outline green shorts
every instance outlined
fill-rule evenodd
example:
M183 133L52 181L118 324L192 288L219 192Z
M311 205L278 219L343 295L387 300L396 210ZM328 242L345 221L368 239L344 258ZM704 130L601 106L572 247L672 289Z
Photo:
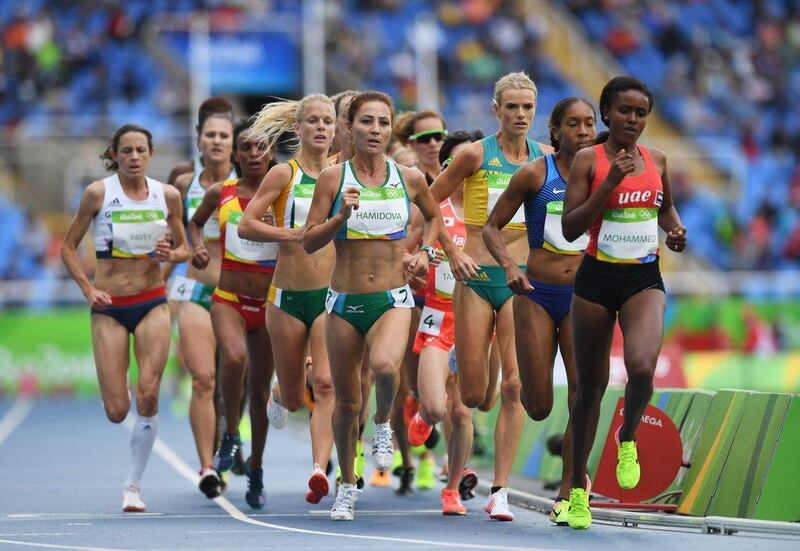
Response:
M365 335L378 319L385 313L393 308L413 308L415 304L412 291L408 284L402 287L376 293L366 294L352 294L340 293L329 288L325 304L325 309L330 315L335 314L348 322L360 332Z
M268 302L289 314L302 322L310 329L317 317L325 311L325 301L328 289L324 288L311 290L284 290L271 285L268 294Z
M488 303L497 313L501 309L508 299L512 297L513 293L507 285L505 273L504 269L500 266L492 266L479 266L478 277L474 279L465 280L464 283Z
M185 302L191 302L199 305L210 312L211 297L216 287L205 285L190 278L183 276L176 276L171 286L168 298L170 300Z

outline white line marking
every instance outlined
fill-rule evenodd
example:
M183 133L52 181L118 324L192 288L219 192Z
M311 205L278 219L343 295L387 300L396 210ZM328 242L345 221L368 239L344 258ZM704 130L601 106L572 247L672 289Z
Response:
M0 534L0 537L26 537L49 536L56 536L77 535L77 533L51 533L18 533Z
M528 547L517 547L505 546L461 543L405 538L338 533L297 528L259 521L246 515L223 496L212 499L234 519L247 524L294 533L341 538L423 545L439 547L466 549L506 550L515 551L546 551L542 548ZM195 486L199 483L199 475L193 470L165 443L157 437L153 450L164 459L169 465ZM126 421L124 425L130 429L133 424Z
M24 420L30 412L33 407L33 403L30 399L19 397L14 403L7 412L0 422L0 446Z
M31 547L44 548L61 549L83 551L133 551L131 550L127 550L123 548L113 548L99 547L83 546L59 544L49 544L38 542L27 542L12 540L0 539L0 543L4 543Z

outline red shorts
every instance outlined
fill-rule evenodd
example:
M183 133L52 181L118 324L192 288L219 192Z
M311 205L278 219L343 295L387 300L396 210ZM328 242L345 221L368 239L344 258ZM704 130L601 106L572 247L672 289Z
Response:
M446 310L436 308L426 305L423 309L413 348L414 353L419 354L423 348L433 346L448 352L454 344L455 340L455 327L454 316L452 309Z
M228 305L236 309L245 321L245 327L248 332L255 330L265 324L265 315L267 302L266 298L260 299L233 293L216 288L212 296L212 301Z

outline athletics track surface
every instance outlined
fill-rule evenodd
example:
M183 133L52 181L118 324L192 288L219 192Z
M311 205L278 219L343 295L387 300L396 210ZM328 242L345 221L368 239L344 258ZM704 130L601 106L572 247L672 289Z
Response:
M514 506L516 520L512 523L491 522L481 508L485 498L481 495L466 503L469 511L466 517L442 517L439 508L439 491L418 491L413 497L399 498L388 488L367 487L356 507L356 520L350 523L329 521L330 495L317 506L309 506L303 499L308 472L309 438L304 425L297 423L269 434L264 464L267 505L262 511L252 512L244 501L245 478L233 477L224 498L208 501L188 478L196 476L195 453L188 420L173 417L167 404L161 404L159 439L142 483L142 496L149 510L143 514L123 514L120 509L122 484L128 469L128 431L124 425L116 426L106 421L98 400L40 400L29 402L0 399L0 549L145 550L193 549L236 551L244 550L411 549L554 549L644 551L659 549L747 550L768 549L772 551L800 548L797 538L741 534L733 536L708 535L674 529L630 528L595 521L590 531L580 532L553 526L544 515Z

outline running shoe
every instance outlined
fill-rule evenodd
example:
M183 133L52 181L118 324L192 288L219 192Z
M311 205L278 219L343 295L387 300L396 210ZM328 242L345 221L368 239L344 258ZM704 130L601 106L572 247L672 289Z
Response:
M484 511L488 513L491 519L502 521L514 521L514 514L510 509L508 503L507 492L505 488L502 488L489 496L484 506Z
M424 443L424 447L431 450L435 449L440 439L440 433L435 424L430 434Z
M588 494L586 490L582 488L572 488L570 491L569 505L567 519L569 526L574 529L588 529L591 524L591 513L589 507L589 503Z
M404 423L407 427L414 415L418 413L419 409L419 404L418 400L414 398L412 394L408 394L405 400L403 410L403 415Z
M327 477L325 473L318 464L314 464L314 467L308 481L308 486L309 490L306 495L305 498L308 503L314 504L318 504L322 498L328 495L329 491L329 486Z
M218 474L216 471L210 468L203 468L200 473L199 489L210 499L216 498L222 494L222 483Z
M570 503L566 498L557 497L549 514L549 518L551 521L559 526L567 526L568 522Z
M382 471L387 471L391 468L394 456L394 447L392 439L392 430L388 421L384 423L375 423L373 427L373 438L372 451L374 464L376 469Z
M409 445L414 447L418 446L422 446L431 434L433 430L433 426L428 424L424 421L419 413L416 413L407 425L407 436Z
M237 451L241 446L241 442L239 434L232 434L225 433L222 438L220 446L215 455L213 460L212 467L219 473L224 473L230 470L235 461L235 455Z
M377 487L387 487L391 485L391 475L387 472L382 472L377 470L373 470L370 480L370 485Z
M351 484L341 484L338 489L336 497L331 512L331 520L338 521L351 521L354 517L354 508L358 495L362 491L357 489L355 485Z
M251 471L248 467L247 480L248 489L245 495L245 499L248 505L254 509L260 509L264 507L265 503L265 495L263 481L263 469L259 468Z
M122 507L124 512L145 512L145 504L141 501L140 490L138 486L131 484L125 486L123 493L123 503Z
M399 496L408 496L414 493L413 485L415 474L415 469L412 467L408 468L402 467L400 469L400 483L398 487L395 491L395 494Z
M450 490L444 487L441 491L441 495L442 511L443 515L465 515L467 510L461 502L458 490Z
M434 474L435 464L433 458L427 457L420 460L418 468L416 488L420 490L430 490L434 488L436 484L436 479Z
M288 416L288 410L274 399L274 386L272 391L270 394L267 405L267 414L270 426L271 427L280 430L285 426Z
M641 474L640 465L638 459L638 454L635 441L619 442L619 432L616 432L616 438L618 445L618 462L616 468L616 477L620 488L627 490L635 488L639 483Z
M356 476L356 485L359 490L364 487L364 480L363 476ZM337 465L336 472L336 482L337 488L341 483L341 467ZM375 475L379 471L373 471L373 476L370 482L373 485L380 485L387 486L389 485L388 478L388 472L387 475L387 482L384 484L379 484L373 483Z
M234 462L230 470L231 473L238 476L242 476L246 474L246 469L245 460L243 457L242 447L239 447L236 452L234 458Z
M459 485L459 492L460 498L464 501L466 501L474 498L476 494L475 489L478 483L478 477L476 472L469 468L464 468Z

